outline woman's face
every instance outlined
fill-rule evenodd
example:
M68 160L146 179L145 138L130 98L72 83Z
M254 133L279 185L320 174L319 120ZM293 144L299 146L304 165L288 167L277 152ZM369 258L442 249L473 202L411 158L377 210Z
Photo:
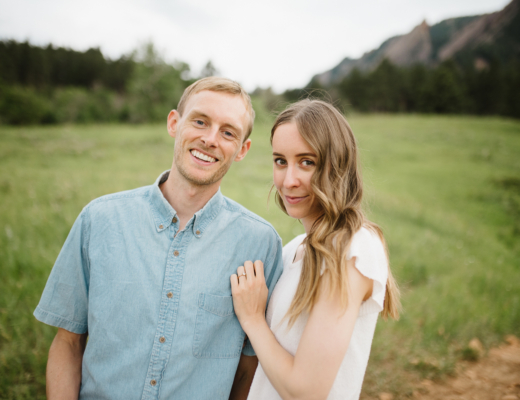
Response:
M302 220L305 230L308 231L319 214L319 206L316 201L311 188L311 180L316 168L317 156L309 145L301 136L294 121L279 126L276 130L273 136L272 146L273 150L273 171L274 183L278 192L283 200L286 210L291 217Z

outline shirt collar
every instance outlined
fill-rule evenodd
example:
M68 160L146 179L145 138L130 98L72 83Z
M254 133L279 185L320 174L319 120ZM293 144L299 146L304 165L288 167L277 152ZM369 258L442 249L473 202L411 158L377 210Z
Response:
M154 219L154 224L156 228L157 232L161 232L169 228L170 224L179 224L177 214L175 210L165 198L158 186L168 180L169 170L162 173L151 187L149 195L150 203ZM223 203L224 199L219 188L217 192L205 205L203 208L196 212L187 224L185 229L191 228L195 237L201 237L209 224L218 214Z

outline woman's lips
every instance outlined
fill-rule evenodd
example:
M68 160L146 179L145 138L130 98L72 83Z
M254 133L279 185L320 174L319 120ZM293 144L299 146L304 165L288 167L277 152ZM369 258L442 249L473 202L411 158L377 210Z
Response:
M303 201L308 198L308 196L298 197L284 195L284 196L286 200L289 204L296 204L302 201Z

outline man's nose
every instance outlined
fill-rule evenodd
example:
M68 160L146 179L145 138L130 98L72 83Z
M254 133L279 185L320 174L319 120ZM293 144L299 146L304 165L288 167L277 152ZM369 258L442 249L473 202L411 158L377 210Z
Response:
M219 131L218 127L212 127L211 129L207 130L201 138L202 142L208 147L216 147L218 139Z
M300 181L298 175L298 170L294 166L288 165L287 170L284 181L284 185L286 188L290 188L297 187L300 185Z

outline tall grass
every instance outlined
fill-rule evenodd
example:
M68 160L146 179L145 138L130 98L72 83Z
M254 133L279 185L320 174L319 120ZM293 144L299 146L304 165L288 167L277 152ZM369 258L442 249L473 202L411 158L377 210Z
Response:
M520 134L520 122L493 118L418 116L354 115L349 120L359 141L366 188L366 201L370 217L383 227L390 249L392 267L403 289L404 314L399 322L379 322L364 387L364 397L369 398L381 391L390 391L403 398L410 394L414 383L424 377L439 378L453 371L454 364L462 356L469 340L476 336L487 346L497 344L505 334L520 334ZM44 399L45 366L48 349L56 329L37 322L32 315L55 259L73 222L83 206L100 195L151 184L160 173L171 165L174 145L163 126L99 125L95 126L29 127L22 128L0 127L0 320L0 399ZM243 162L234 165L224 180L222 192L272 222L285 242L303 231L301 224L287 217L266 200L272 183L268 120L254 128L252 149Z

